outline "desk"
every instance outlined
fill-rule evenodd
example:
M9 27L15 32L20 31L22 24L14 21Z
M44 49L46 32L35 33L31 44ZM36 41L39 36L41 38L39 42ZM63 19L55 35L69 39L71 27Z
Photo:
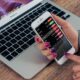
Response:
M72 67L75 63L74 63L70 61L68 61L67 64L63 65L64 66L59 66L55 63L53 63L48 66L44 69L38 74L33 78L31 79L34 80L72 80L71 74L72 75L71 69ZM1 62L0 63L0 80L25 80L23 78L19 76L19 75L9 68L7 66ZM79 16L80 16L80 0L66 0L68 1L62 0L54 0L54 2L55 2L66 9L69 10Z

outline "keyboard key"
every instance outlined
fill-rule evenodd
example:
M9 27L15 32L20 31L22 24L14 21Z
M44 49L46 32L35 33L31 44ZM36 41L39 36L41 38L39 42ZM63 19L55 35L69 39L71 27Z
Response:
M12 48L11 46L8 50L9 52L13 52L14 50L13 46Z
M24 19L27 21L29 21L32 20L28 17Z
M38 11L38 13L42 13L43 12L40 8Z
M54 11L60 12L61 10L60 9L55 7L56 6L52 6L51 9Z
M1 33L5 36L7 36L9 33L5 31L6 32Z
M24 26L23 24L23 28L27 29L29 27L26 23Z
M8 41L5 45L8 47L10 47L12 44L9 42Z
M17 42L14 38L13 40L12 38L11 43L13 43L13 44Z
M30 46L31 45L35 42L33 37L32 39L27 42Z
M26 22L27 21L23 20L19 22L23 23L21 24L25 24Z
M0 54L4 57L5 57L10 54L9 53L7 50L5 51Z
M16 51L16 52L21 53L23 50L20 48L19 47Z
M12 39L8 36L4 39L8 41Z
M18 53L14 51L14 52L10 54L14 57L15 57L19 54Z
M20 40L22 38L20 36L16 36L15 38L16 40Z
M35 18L31 20L31 23L37 19L37 17L33 17Z
M10 27L9 25L8 25L5 31L6 31L11 28Z
M37 11L33 13L36 17L38 14Z
M63 12L58 13L57 15L60 17L64 15L66 13L62 11Z
M33 36L36 35L36 34L33 30L31 33Z
M52 9L48 9L49 13L50 12L54 11Z
M9 61L13 59L14 58L10 55L9 55L5 58L9 60Z
M6 43L6 41L5 40L1 40L0 42L2 45Z
M70 15L67 15L66 18L70 18Z
M25 49L29 47L27 46L29 45L25 44L20 47L23 49Z
M28 16L31 18L31 19L35 17L32 13L31 15Z
M58 14L58 11L52 11L52 13L57 14Z
M0 46L1 48L1 43Z
M28 34L27 37L29 39L33 37L31 34Z
M33 31L33 29L31 27L27 28L31 31Z
M27 34L24 33L21 33L20 36L23 37Z
M19 45L23 45L25 43L23 41L19 41L18 43Z
M28 30L23 31L27 34L29 34L31 32Z
M8 48L4 45L0 47L0 53L4 51L4 50Z
M21 26L23 25L19 22L17 23L16 24L17 27L14 29L16 29Z
M17 43L13 45L13 48L17 49L19 46Z
M24 37L22 40L25 42L28 41L28 38Z
M48 3L44 6L47 8L51 7L52 5Z
M14 38L16 35L13 33L9 35L10 37Z
M14 31L11 29L6 30L9 32L7 33L12 33Z
M46 11L46 8L44 7L40 9L44 10L42 11Z
M66 20L66 19L70 18L70 15L64 16L66 17L62 16L62 18Z
M31 22L26 23L30 26L31 24Z
M20 29L19 27L19 31L21 31L21 32L25 30L22 26Z
M14 30L18 29L19 28L15 25L11 28Z
M0 35L0 40L4 38L3 35Z
M14 33L17 35L20 33L19 29L18 31L17 29Z

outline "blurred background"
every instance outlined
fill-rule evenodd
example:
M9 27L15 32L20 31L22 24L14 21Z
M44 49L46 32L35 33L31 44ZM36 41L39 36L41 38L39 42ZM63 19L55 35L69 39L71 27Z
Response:
M6 15L11 11L14 9L16 9L16 8L21 6L22 4L26 4L32 0L0 0L0 17L4 15Z

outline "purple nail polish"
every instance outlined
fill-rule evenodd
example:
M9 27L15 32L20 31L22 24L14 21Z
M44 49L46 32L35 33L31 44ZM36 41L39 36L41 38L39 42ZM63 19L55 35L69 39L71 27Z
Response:
M54 57L52 58L56 58L57 56L57 54L55 53L50 54Z
M38 42L40 42L40 39L37 37L35 37L35 41Z
M51 48L50 42L45 42L45 47L49 48L50 46Z
M51 51L52 53L56 52L56 49L52 48Z
M71 53L69 53L65 52L64 55L67 56Z

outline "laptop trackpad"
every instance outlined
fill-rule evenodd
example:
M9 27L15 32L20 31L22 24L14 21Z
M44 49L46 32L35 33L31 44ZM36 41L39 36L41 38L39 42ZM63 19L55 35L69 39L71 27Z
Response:
M14 58L16 59L11 62L11 67L14 67L12 68L22 76L28 79L35 75L36 74L42 69L49 63L49 61L46 57L41 54L39 48L38 50L37 46L33 45L26 50L19 56L16 58Z

